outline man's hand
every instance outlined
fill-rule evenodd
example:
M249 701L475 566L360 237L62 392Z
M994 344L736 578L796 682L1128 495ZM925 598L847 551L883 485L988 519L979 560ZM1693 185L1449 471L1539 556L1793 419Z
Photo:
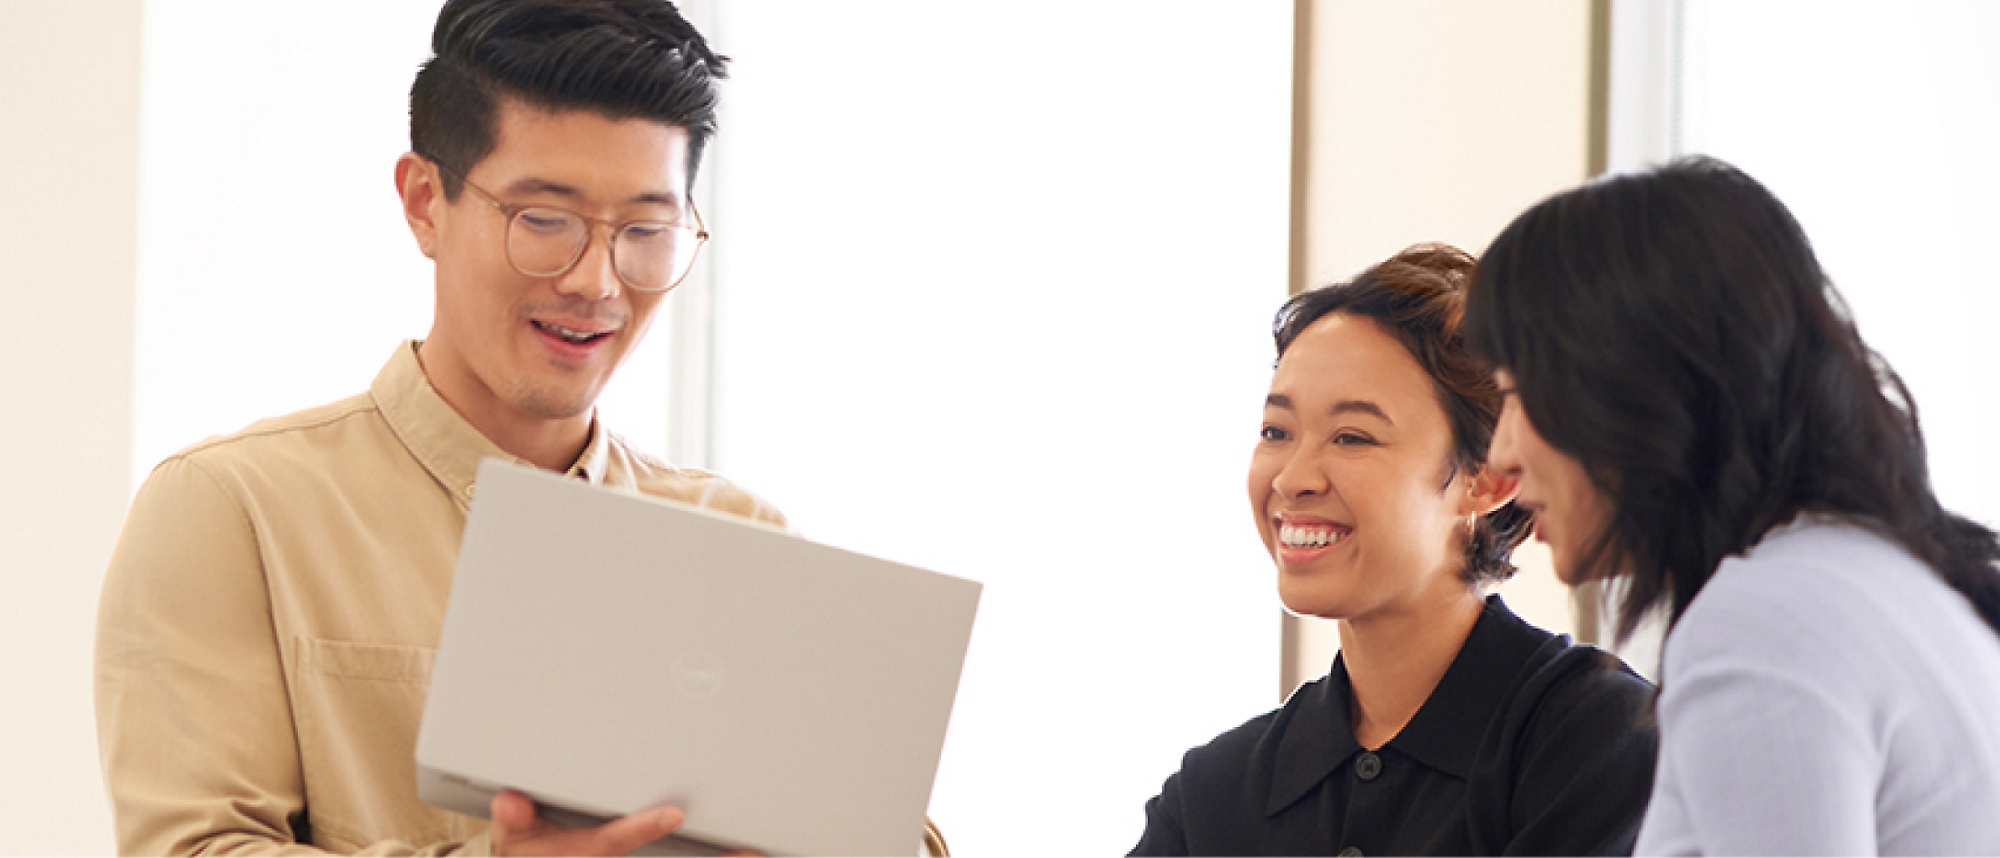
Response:
M658 807L629 815L591 829L568 829L542 818L531 799L518 791L506 790L495 795L490 806L492 851L495 856L559 856L622 856L677 829L685 820L683 811L673 807Z

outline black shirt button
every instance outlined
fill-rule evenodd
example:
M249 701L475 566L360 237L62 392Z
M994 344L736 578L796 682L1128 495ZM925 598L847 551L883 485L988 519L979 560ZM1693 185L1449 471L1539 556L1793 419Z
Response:
M1364 853L1356 847L1350 846L1341 850L1337 855L1341 858L1363 858Z
M1364 782L1372 781L1380 775L1383 767L1381 758L1376 753L1363 751L1355 761L1355 773Z

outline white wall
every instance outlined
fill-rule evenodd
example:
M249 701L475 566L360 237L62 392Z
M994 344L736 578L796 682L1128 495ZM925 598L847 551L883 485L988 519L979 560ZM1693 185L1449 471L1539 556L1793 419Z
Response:
M234 431L253 421L361 392L401 338L423 336L431 313L430 269L402 222L392 180L393 160L407 148L407 90L417 65L426 55L434 4L399 2L324 4L254 2L250 0L147 0L145 41L134 485L165 455L210 435Z
M99 777L91 703L90 658L98 583L127 504L133 380L133 315L140 22L139 0L70 3L0 0L0 184L7 192L0 210L0 310L9 330L0 346L0 532L0 685L7 693L0 737L0 854L100 854L112 851L108 814Z
M1286 293L1291 5L1047 0L996 5L902 0L781 3L725 0L718 5L717 43L736 59L716 154L715 271L719 291L717 449L720 468L782 506L808 536L979 579L987 585L931 809L957 854L1123 854L1141 834L1144 806L1187 749L1270 708L1277 653L1275 574L1255 535L1243 480L1272 366L1269 320Z

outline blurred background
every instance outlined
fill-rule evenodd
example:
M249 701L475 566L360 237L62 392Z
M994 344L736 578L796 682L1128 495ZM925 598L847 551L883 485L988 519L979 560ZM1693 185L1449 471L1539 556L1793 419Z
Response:
M1189 748L1269 708L1332 656L1325 627L1281 615L1242 480L1272 363L1269 319L1290 291L1343 278L1413 242L1443 239L1475 252L1522 207L1592 176L1702 151L1734 162L1769 185L1797 213L1873 344L1905 375L1922 409L1937 488L1949 507L2000 525L2000 466L1980 446L1997 415L1990 329L2000 307L2000 274L1987 258L2000 234L2000 4L1970 0L1517 0L1255 0L1052 0L980 5L902 0L705 0L684 5L735 64L700 192L715 236L696 274L600 403L607 424L645 449L721 471L781 506L806 537L984 581L987 587L930 813L962 856L1058 850L1120 854L1138 839L1144 804ZM407 146L406 95L437 9L431 0L272 3L255 0L0 0L0 303L12 334L0 340L0 628L0 854L109 854L114 849L95 748L89 663L98 584L133 490L160 458L204 437L363 390L398 343L429 329L430 273L398 215L390 167ZM1535 622L1592 637L1596 628L1529 549L1507 598Z

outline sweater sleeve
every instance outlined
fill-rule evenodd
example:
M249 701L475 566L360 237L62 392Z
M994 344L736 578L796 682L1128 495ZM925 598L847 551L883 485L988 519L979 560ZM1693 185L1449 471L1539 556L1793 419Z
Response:
M1667 645L1660 713L1662 745L1655 795L1637 845L1639 854L1874 854L1877 849L1874 803L1881 753L1856 702L1836 693L1844 684L1837 642L1825 640L1825 623L1794 597L1757 598L1757 593L1737 593L1748 598L1714 600L1682 617Z

